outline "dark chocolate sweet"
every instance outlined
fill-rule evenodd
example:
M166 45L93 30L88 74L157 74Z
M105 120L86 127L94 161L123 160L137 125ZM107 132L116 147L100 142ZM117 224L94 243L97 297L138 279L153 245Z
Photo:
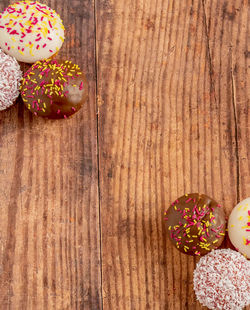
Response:
M21 94L25 105L33 114L54 119L67 118L78 111L87 99L88 89L86 77L81 71L78 65L74 64L70 61L64 61L53 59L50 59L37 62L25 73L21 88Z
M173 202L165 214L165 220L167 224L167 231L170 239L177 249L186 254L193 255L205 255L213 249L215 249L219 247L223 241L225 234L226 221L225 220L224 208L211 198L205 195L196 193L191 194L187 194L179 198Z

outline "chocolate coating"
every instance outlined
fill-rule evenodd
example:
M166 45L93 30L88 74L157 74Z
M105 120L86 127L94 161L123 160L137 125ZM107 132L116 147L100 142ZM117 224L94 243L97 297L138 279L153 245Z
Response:
M166 212L165 215L165 219L167 226L168 235L171 241L177 249L186 254L193 255L205 255L213 249L215 249L219 247L223 241L225 234L225 229L226 225L224 209L215 201L211 198L205 195L196 193L192 193L181 197L174 201Z
M88 89L87 81L85 75L80 70L79 66L69 61L65 61L53 59L50 59L37 62L25 73L21 88L21 94L25 105L33 114L54 119L66 118L77 112L82 106L87 99Z

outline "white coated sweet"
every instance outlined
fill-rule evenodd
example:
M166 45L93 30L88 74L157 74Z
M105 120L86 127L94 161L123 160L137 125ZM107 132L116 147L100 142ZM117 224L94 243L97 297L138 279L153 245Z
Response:
M52 56L58 52L64 41L64 28L60 16L53 10L44 4L34 1L21 1L7 7L0 15L0 47L8 54L14 57L19 61L29 63L34 63L39 60L46 59Z
M230 240L236 249L249 259L250 257L250 198L246 198L246 199L237 204L232 211L229 217L228 226L228 231Z
M16 60L12 57L8 55L6 55L0 48L0 111L4 110L10 107L14 103L17 98L19 94L20 83L22 78L22 73L19 65Z

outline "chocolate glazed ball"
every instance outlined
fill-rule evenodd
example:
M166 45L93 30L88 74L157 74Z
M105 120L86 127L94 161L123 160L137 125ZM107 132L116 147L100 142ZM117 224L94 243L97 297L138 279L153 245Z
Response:
M171 241L177 249L186 254L193 255L205 255L213 249L215 249L219 247L223 241L225 234L225 225L226 227L225 214L223 208L217 202L205 195L196 193L191 194L187 194L179 198L173 202L165 214L165 219L167 224L167 228L168 235Z
M25 105L33 114L53 119L67 118L78 111L87 99L88 89L86 77L84 75L80 70L79 66L69 61L64 61L53 59L50 59L37 62L25 73L21 88L21 94Z

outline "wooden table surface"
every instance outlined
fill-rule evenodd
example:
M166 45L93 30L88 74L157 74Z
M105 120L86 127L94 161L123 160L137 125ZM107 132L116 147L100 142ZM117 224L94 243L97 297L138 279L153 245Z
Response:
M42 1L60 13L66 27L66 40L60 53L61 57L71 59L79 64L86 73L89 81L89 100L78 114L67 120L52 121L33 116L23 106L21 99L13 108L0 113L0 310L47 309L136 310L142 309L196 310L203 309L195 299L192 284L192 275L197 259L180 253L167 241L163 213L173 200L185 193L194 192L206 193L225 206L227 215L236 203L250 195L249 81L249 0L50 0ZM15 1L0 0L0 12L10 3Z

